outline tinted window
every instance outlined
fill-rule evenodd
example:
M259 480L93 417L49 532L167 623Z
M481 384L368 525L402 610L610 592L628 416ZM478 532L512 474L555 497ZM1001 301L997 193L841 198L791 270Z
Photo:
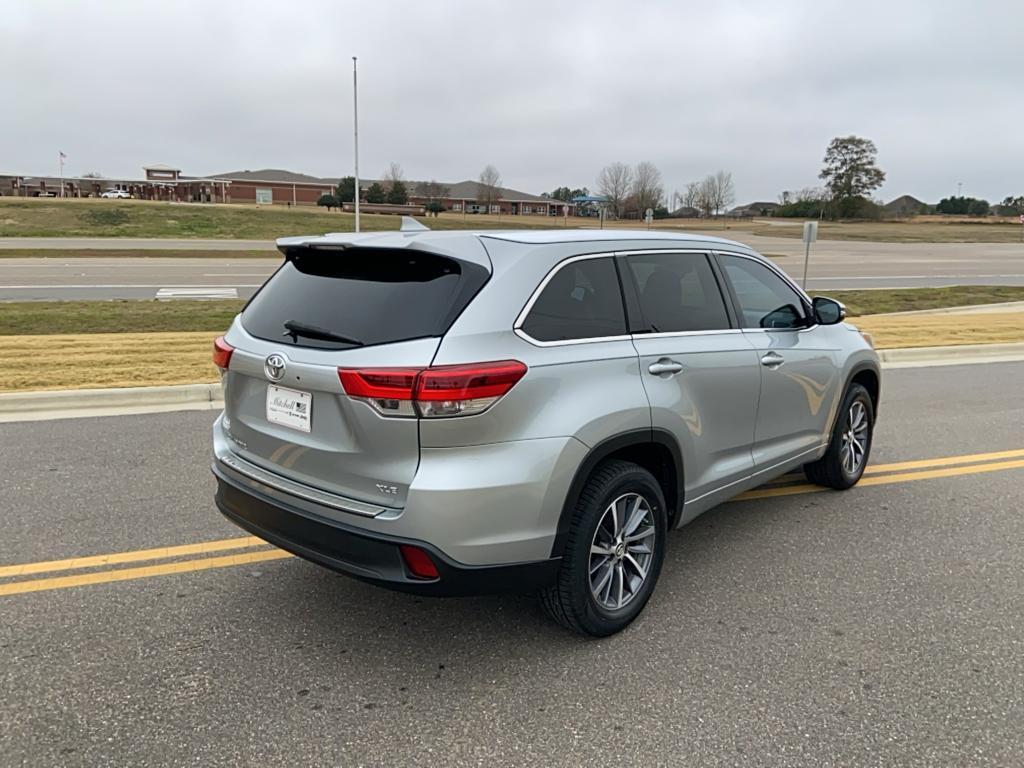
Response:
M522 330L535 339L541 341L555 341L624 335L627 331L620 287L616 270L611 258L604 257L573 262L559 269L545 287L535 302L522 326Z
M301 251L290 258L248 304L242 314L242 324L249 333L260 338L302 346L337 349L394 342L443 335L490 275L484 267L431 254L373 249L354 249L337 251ZM299 331L291 334L286 324Z
M807 326L803 301L798 293L768 267L751 259L722 255L720 261L738 299L744 328L797 328Z
M665 253L628 256L627 261L636 281L645 322L656 332L700 331L726 329L731 327L723 298L713 272L704 254Z

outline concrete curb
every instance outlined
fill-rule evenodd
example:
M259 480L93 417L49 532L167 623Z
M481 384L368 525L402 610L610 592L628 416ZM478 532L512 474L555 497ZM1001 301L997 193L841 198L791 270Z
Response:
M872 317L897 317L910 316L980 314L1015 312L1024 311L1024 302L1020 301L1007 302L973 305L965 305L953 307L895 312L877 313ZM857 318L852 318L854 324Z
M1000 343L994 344L958 345L878 350L882 362L883 368L919 367L996 362L1010 362L1024 359L1024 343Z
M0 393L0 423L98 416L123 415L194 410L219 410L224 406L220 383L149 387ZM964 345L878 350L884 368L889 369L984 363L1024 361L1024 343Z
M193 384L170 386L18 392L0 394L0 422L43 420L89 416L115 415L187 410L218 410L224 406L220 383L212 384Z

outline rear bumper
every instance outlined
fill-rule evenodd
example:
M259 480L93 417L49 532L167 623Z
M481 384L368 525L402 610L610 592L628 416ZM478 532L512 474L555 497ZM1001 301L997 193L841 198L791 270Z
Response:
M445 596L534 591L553 582L560 562L557 558L531 562L483 566L471 566L453 561L432 545L426 542L371 533L308 513L264 495L231 479L214 463L213 472L217 480L216 505L225 516L240 527L278 547L317 564L371 583L401 591L434 596ZM428 552L438 571L440 577L429 581L412 577L406 569L399 550L399 544L411 544Z

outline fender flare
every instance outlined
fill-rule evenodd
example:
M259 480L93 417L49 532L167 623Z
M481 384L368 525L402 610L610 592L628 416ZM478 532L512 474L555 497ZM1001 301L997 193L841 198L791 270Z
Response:
M665 500L670 507L669 514L675 518L683 506L685 492L684 473L682 453L677 440L669 431L657 428L647 428L625 432L606 439L592 447L577 468L563 503L551 552L551 557L560 557L564 549L572 520L576 502L585 484L596 467L604 460L623 449L636 446L657 445L666 448L671 455L674 467L676 483L674 504L669 498Z

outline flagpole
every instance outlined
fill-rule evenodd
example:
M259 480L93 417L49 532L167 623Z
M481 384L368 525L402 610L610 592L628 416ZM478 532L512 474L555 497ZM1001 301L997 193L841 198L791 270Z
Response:
M59 166L60 188L60 196L62 199L65 195L63 177L64 153L59 151Z
M360 190L358 156L358 108L357 85L357 57L353 56L353 91L354 113L354 171L355 175L354 208L355 217L354 230L356 233L360 232Z

